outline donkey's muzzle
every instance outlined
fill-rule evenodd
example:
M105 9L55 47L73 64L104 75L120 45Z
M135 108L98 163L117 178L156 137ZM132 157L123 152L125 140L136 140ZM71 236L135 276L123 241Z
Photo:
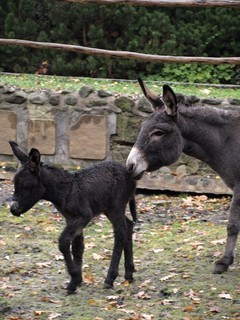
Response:
M148 166L147 162L146 162L138 148L134 147L133 147L130 152L127 159L126 166L129 173L137 180L141 178L146 170L147 170Z
M15 216L20 216L21 214L21 213L19 209L18 202L16 201L12 201L11 204L10 209L11 213Z

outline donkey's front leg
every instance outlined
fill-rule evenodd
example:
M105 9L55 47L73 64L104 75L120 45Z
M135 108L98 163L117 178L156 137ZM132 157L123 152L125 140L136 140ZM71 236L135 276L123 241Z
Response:
M234 189L234 193L231 205L228 223L227 228L227 239L225 249L225 251L222 257L217 261L216 262L214 268L213 273L218 274L220 274L228 270L228 267L233 263L234 259L234 254L236 243L238 236L240 228L240 189L239 187Z

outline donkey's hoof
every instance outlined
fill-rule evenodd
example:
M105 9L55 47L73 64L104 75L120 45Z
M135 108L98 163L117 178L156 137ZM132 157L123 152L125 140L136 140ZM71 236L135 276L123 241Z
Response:
M103 286L104 289L109 289L113 288L113 284L110 284L105 282Z
M223 256L223 257L219 259L219 260L215 262L215 265L213 271L214 274L222 274L222 273L227 271L229 266L233 264L234 260L234 256L226 257L228 256Z

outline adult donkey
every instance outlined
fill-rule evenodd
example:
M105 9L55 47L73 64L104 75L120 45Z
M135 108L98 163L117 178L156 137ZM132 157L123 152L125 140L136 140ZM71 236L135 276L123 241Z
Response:
M180 156L182 152L203 161L219 174L229 188L233 189L233 195L227 229L227 240L224 254L215 264L213 272L219 274L225 272L234 260L234 251L240 227L240 109L236 108L223 109L214 107L189 107L182 101L178 97L168 85L163 85L163 93L161 98L149 90L144 84L140 78L139 80L140 85L145 96L151 103L155 110L142 124L140 132L127 160L127 169L132 172L134 177L139 178L146 171L153 171L163 166L169 165L176 161Z

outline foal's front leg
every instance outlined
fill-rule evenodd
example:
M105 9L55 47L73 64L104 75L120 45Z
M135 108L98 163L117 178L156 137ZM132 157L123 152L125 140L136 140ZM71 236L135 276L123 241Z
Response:
M228 270L228 267L233 263L234 259L234 254L236 243L238 236L240 228L240 187L238 187L234 189L234 194L232 200L229 217L227 228L227 239L225 249L225 251L222 257L217 261L216 262L214 268L213 273L218 274L220 274Z
M73 293L76 289L82 282L82 260L84 249L83 234L80 234L75 237L72 242L72 252L73 260L71 270L69 272L71 276L71 280L68 285L67 290L68 294L69 294Z
M79 234L81 235L78 235L73 239L72 244L72 253L74 262L79 266L80 270L82 270L82 261L84 250L84 240L83 233Z
M114 217L111 217L110 220L112 222L114 230L114 244L112 256L109 269L108 268L108 273L104 283L104 288L106 289L111 288L113 287L113 283L117 276L118 276L119 262L120 264L121 255L127 241L128 228L127 225L126 220L124 215L122 220L118 219L115 220Z
M63 255L65 260L66 266L71 277L71 281L69 283L67 287L67 293L70 294L74 292L77 288L77 286L81 284L82 280L82 270L81 270L83 250L83 239L82 230L87 224L89 222L82 219L75 219L68 222L66 227L62 233L59 239L59 248ZM72 255L70 250L71 243L72 242ZM72 257L73 253L73 259Z

